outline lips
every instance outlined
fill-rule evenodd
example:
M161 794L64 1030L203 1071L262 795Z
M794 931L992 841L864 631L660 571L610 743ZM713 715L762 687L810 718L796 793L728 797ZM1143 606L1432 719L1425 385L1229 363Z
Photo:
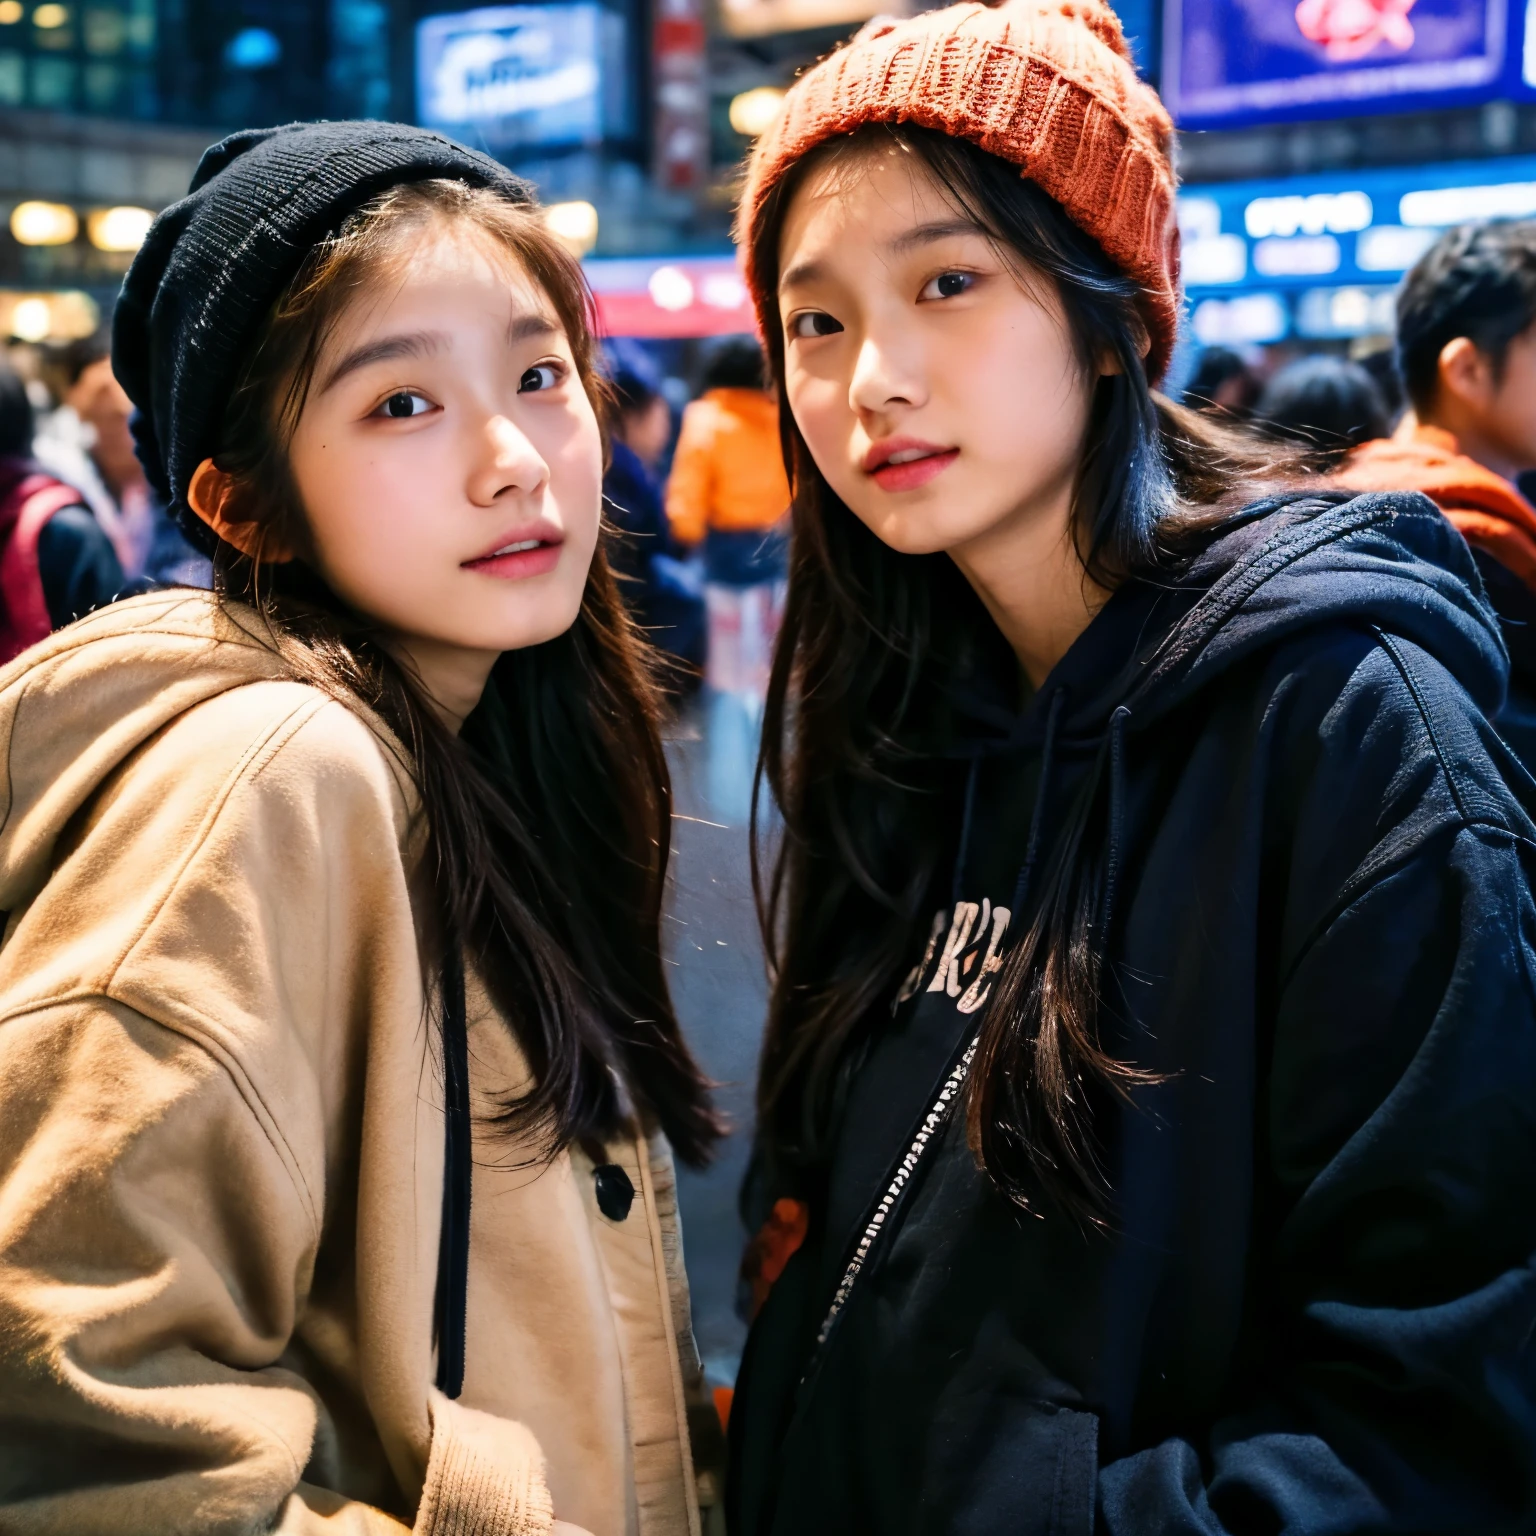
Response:
M504 579L515 579L541 574L553 569L558 562L564 539L564 533L552 524L542 521L516 529L503 536L485 554L463 563L463 569Z
M863 460L862 468L886 491L902 491L915 489L931 481L957 459L959 450L907 437L892 437L872 445Z

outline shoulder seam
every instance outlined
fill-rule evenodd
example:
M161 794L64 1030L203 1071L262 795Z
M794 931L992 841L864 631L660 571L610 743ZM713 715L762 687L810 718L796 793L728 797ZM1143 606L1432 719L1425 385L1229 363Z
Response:
M301 1165L250 1077L246 1074L237 1058L219 1045L212 1030L192 1030L180 1022L147 1014L142 1008L104 989L86 988L30 999L24 1004L0 1013L0 1027L48 1010L80 1003L107 1002L187 1042L191 1047L202 1052L226 1076L282 1163L309 1221L312 1240L318 1244L322 1231L322 1218L314 1195L303 1175Z

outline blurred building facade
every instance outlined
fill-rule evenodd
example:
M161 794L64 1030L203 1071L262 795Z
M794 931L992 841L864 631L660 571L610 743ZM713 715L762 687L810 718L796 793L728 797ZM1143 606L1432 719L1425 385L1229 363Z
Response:
M413 15L399 0L230 0L216 5L200 0L0 0L0 332L22 341L59 340L90 332L105 314L152 214L184 193L202 149L231 128L313 117L409 115L412 106L409 52L398 41L409 35Z

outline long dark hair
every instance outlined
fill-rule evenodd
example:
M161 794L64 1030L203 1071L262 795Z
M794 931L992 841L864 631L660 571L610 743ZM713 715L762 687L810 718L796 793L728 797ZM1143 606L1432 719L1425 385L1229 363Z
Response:
M935 875L954 834L955 770L932 747L949 735L948 676L990 653L1014 663L981 603L948 556L902 556L886 546L832 493L787 409L780 413L794 530L788 597L766 708L759 770L784 818L771 874L754 865L773 982L758 1097L759 1149L768 1179L812 1188L823 1172L841 1087L875 1020L886 1012L919 930ZM774 190L751 237L753 260L770 294L777 283L780 233L792 198L810 170L841 162L853 173L873 148L894 145L911 157L1018 270L1058 291L1085 377L1108 355L1121 371L1097 379L1073 504L1073 531L1084 570L1104 587L1181 565L1257 487L1287 478L1280 455L1153 393L1141 361L1147 338L1136 285L1016 166L932 129L878 125L824 145L796 165ZM1026 1206L1044 1192L1089 1221L1103 1220L1108 1193L1098 1164L1091 1106L1144 1080L1144 1074L1101 1048L1098 1031L1103 937L1095 925L1100 877L1093 805L1081 803L1070 818L1043 873L1037 917L1009 953L989 998L968 1090L968 1134L977 1162L1005 1195ZM783 386L782 326L766 326L770 371Z
M421 233L435 224L464 226L518 263L547 293L566 332L583 386L598 405L588 293L577 265L545 230L538 214L486 191L443 180L396 187L355 214L334 238L316 247L271 313L226 414L215 465L233 481L220 510L229 521L249 524L254 557L221 542L215 561L216 589L226 602L251 604L300 677L381 716L406 749L424 813L431 901L428 979L439 973L451 946L460 944L528 1058L534 1082L501 1102L497 1117L509 1133L534 1136L545 1155L574 1140L614 1130L624 1112L616 1076L689 1163L703 1162L720 1133L706 1083L681 1037L664 976L658 933L670 841L671 796L648 653L620 598L600 540L575 625L559 638L500 656L480 704L457 737L444 726L413 675L386 649L375 626L332 593L313 565L303 507L289 468L288 447L327 337L349 301L395 271ZM261 551L280 548L299 557L277 564Z

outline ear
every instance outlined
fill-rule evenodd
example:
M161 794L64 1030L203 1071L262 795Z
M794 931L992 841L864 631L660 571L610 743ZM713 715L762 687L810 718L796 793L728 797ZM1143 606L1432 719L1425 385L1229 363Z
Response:
M235 483L232 477L217 467L211 459L204 459L194 472L187 491L187 501L191 509L222 540L250 559L280 564L294 558L294 552L264 536L262 525L255 520L230 518L225 515L234 497Z
M1493 371L1489 359L1469 337L1458 337L1448 342L1441 350L1437 363L1438 382L1441 389L1466 404L1480 408L1486 406L1494 384Z

